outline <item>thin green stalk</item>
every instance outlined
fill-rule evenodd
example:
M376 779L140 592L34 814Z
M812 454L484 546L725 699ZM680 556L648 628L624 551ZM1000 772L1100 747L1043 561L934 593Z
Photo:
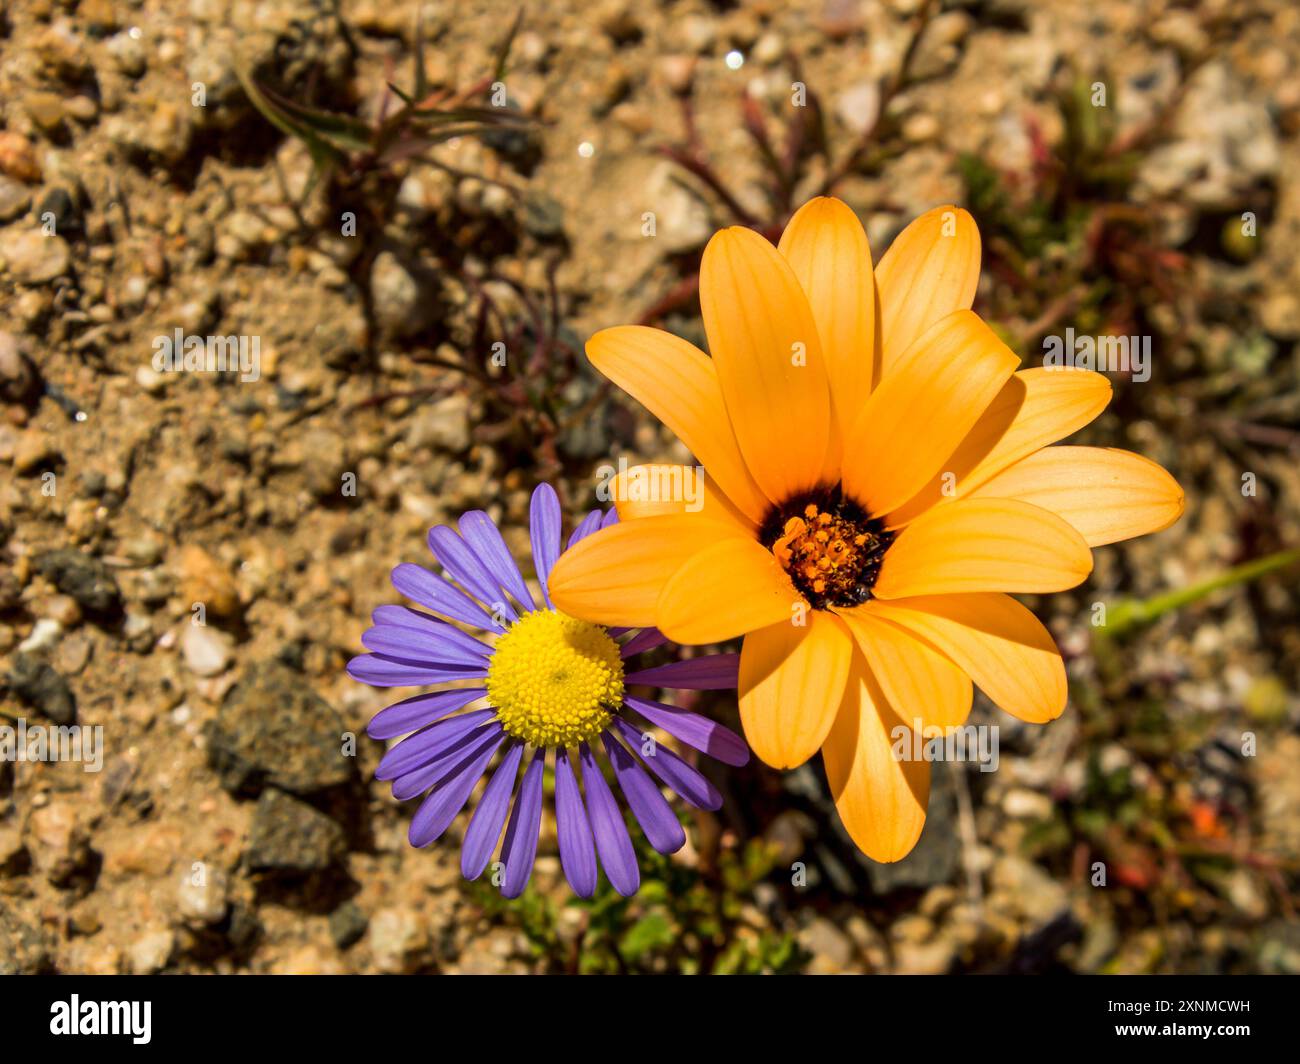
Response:
M1136 628L1150 624L1166 614L1201 600L1222 589L1246 584L1263 576L1300 562L1300 549L1291 549L1272 554L1234 567L1193 585L1160 594L1144 600L1130 600L1122 601L1111 607L1106 625L1100 631L1110 638L1121 637Z

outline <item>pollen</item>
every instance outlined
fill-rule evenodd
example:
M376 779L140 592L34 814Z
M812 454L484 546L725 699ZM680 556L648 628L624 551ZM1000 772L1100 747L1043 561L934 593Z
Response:
M858 605L870 598L883 556L894 536L877 520L869 518L861 508L840 496L838 490L819 492L812 497L793 500L773 512L765 523L763 539L796 587L814 608L823 609L831 605Z
M488 695L507 734L538 747L574 746L599 736L623 701L624 673L619 648L603 627L552 610L527 613L498 639L488 670L486 685Z

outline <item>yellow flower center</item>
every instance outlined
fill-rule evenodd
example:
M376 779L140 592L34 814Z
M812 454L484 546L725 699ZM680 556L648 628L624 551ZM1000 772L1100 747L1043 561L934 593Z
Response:
M535 746L574 746L599 736L623 701L624 673L619 648L603 627L554 611L540 610L526 614L497 641L488 671L486 689L506 733Z
M801 593L814 608L824 609L832 605L849 606L861 604L870 598L883 556L894 536L852 502L841 498L837 492L820 492L814 497L792 500L769 515L761 537Z

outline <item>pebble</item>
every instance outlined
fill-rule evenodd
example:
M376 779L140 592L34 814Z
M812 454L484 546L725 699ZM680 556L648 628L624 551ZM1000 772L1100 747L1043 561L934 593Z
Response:
M220 674L229 666L233 657L233 641L226 633L210 626L185 622L179 638L179 647L186 666L194 674L201 677L211 677Z
M57 799L31 812L26 827L26 842L34 868L56 887L65 887L91 866L94 856L91 850L89 834L78 813L78 806L71 799Z
M133 36L128 32L121 32L110 37L106 43L106 49L121 71L130 77L137 78L143 75L147 68L148 52L142 36Z
M24 99L23 106L33 123L40 131L48 136L55 136L62 130L65 117L63 98L57 93L39 91L28 94Z
M36 568L61 591L70 596L89 614L104 617L114 616L121 611L122 597L115 575L102 561L84 552L72 549L62 549L48 552L38 557Z
M1007 792L1002 802L1004 810L1008 816L1017 819L1046 820L1052 816L1054 805L1050 798L1037 792L1019 788Z
M303 675L279 663L270 662L250 666L227 694L210 729L208 740L209 758L224 788L232 793L254 794L267 784L299 794L310 794L348 782L355 777L353 760L342 753L344 722L337 712L305 683Z
M165 100L153 102L151 106L143 109L147 117L141 119L134 116L141 112L137 110L128 115L114 115L104 123L104 131L109 140L129 154L155 157L166 163L178 163L188 152L193 136L192 116L188 113L194 110L186 98L183 110L173 102Z
M713 226L707 205L677 178L675 167L664 161L655 167L646 182L645 209L654 213L655 229L653 239L656 248L664 255L676 255L702 248L712 234Z
M950 971L956 957L957 943L951 939L940 938L932 942L924 943L902 943L895 950L895 973L907 975L942 975Z
M302 873L325 870L341 860L346 850L346 835L338 823L308 804L278 789L268 788L262 792L254 812L245 859L249 871Z
M0 224L11 222L25 214L30 210L32 203L31 191L17 180L0 174Z
M370 275L371 296L376 322L387 334L397 337L410 336L424 329L430 322L433 303L422 291L421 283L402 260L390 251L382 251L376 257Z
M850 131L860 134L874 126L879 115L881 94L878 84L874 81L863 81L850 86L837 95L834 105L836 114Z
M470 400L466 394L455 393L421 408L412 419L406 435L407 444L414 449L433 448L459 453L468 449L471 441Z
M163 929L147 933L133 942L129 948L128 958L132 974L154 974L164 969L170 961L175 948L175 937L172 931Z
M421 966L430 944L425 922L418 913L410 910L389 908L379 910L370 921L368 943L376 968L384 974L402 974L412 972Z
M998 857L990 873L990 892L996 894L1001 894L1010 907L1022 913L1036 926L1043 926L1052 920L1067 904L1067 891L1037 864L1016 855L1009 854Z
M193 866L182 869L178 878L177 895L177 907L182 920L193 925L215 925L225 917L229 907L228 894L228 879L225 871L204 866L197 868Z
M23 653L30 653L42 651L54 645L58 640L64 628L58 621L51 618L42 618L37 620L28 636L18 647L19 651Z
M241 606L237 585L228 568L200 546L189 544L182 549L179 562L180 572L180 592L187 610L192 609L194 603L202 603L209 614L224 618L233 618L239 615Z
M42 172L33 144L24 136L16 132L0 129L0 171L20 181L30 184L38 183L42 177Z
M6 899L6 904L0 904L0 976L44 973L50 970L52 963L52 944L38 923L29 921L13 906Z
M86 124L93 122L99 111L98 104L93 97L81 93L70 97L63 101L63 107L66 114L77 121Z
M0 258L17 281L30 285L42 285L68 273L71 265L70 246L58 235L46 235L38 228L5 229L0 235Z
M80 623L83 617L83 612L77 601L69 595L56 594L37 601L33 607L40 617L53 620L64 629L70 629Z
M58 672L66 676L79 675L90 661L92 650L92 643L84 634L76 633L61 640L53 651L52 663Z
M24 870L29 860L20 829L16 823L0 823L0 877L18 874Z
M362 909L353 902L346 901L331 913L328 922L331 937L337 947L341 950L347 949L363 937L369 925L369 918Z
M939 134L941 128L938 119L928 113L919 113L908 117L903 123L903 135L909 142L917 144L928 142L936 138Z
M39 396L41 381L40 375L26 354L23 342L11 332L0 330L0 400L25 405L35 400ZM10 461L17 450L16 434L11 445L0 443L0 453L8 446L12 446L9 452ZM11 426L4 426L9 433L15 433Z
M125 616L122 629L122 636L132 650L138 653L146 653L152 647L154 635L153 622L149 615L128 610Z
M813 956L808 972L815 974L828 974L842 972L853 960L855 951L853 942L838 925L823 917L817 916L805 927L800 930L797 937L800 946Z
M20 701L39 712L56 724L67 725L75 723L77 705L75 697L66 679L50 665L24 653L18 653L13 656L7 680L11 691Z

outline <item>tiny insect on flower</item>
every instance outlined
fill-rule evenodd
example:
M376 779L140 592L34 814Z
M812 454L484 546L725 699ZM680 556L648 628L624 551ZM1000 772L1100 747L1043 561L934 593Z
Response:
M701 262L700 301L711 357L670 332L623 326L598 332L586 346L592 363L672 429L706 469L704 503L695 513L672 501L618 500L619 524L584 541L557 564L549 586L558 608L610 625L654 625L679 643L707 644L743 636L738 693L746 737L760 758L778 768L795 768L821 749L839 815L860 849L879 861L899 860L913 848L923 828L930 781L928 762L894 755L898 729L952 729L967 720L976 683L999 707L1027 722L1044 723L1062 714L1068 697L1063 662L1048 630L1010 594L1060 591L1079 585L1092 569L1090 548L1166 528L1184 511L1183 491L1161 466L1124 450L1052 445L1091 422L1109 402L1111 386L1101 373L1028 368L971 309L981 264L979 232L968 212L946 205L913 220L874 268L866 235L854 213L839 200L819 197L797 211L776 248L754 231L734 227L714 235Z
M745 765L750 754L740 737L700 714L627 692L633 686L705 690L735 687L738 663L736 654L705 655L646 668L629 664L667 641L656 629L612 628L553 608L547 579L562 552L560 505L553 489L543 484L533 494L530 513L532 550L543 601L538 605L494 522L482 510L465 513L455 529L441 525L429 533L429 546L448 575L446 579L414 564L398 565L392 576L396 590L433 613L394 604L377 608L361 642L372 652L353 658L347 667L352 678L377 687L461 684L399 701L377 713L366 730L376 740L406 736L387 751L375 772L399 800L424 796L408 830L412 846L428 846L449 828L494 760L498 760L465 831L460 868L467 879L483 875L499 842L502 894L515 898L525 890L535 859L543 810L543 786L548 758L553 750L555 812L561 866L574 892L586 898L595 892L600 866L616 892L627 896L638 889L640 876L624 814L605 776L606 766L648 842L661 853L676 852L686 835L660 784L697 808L718 809L722 795L699 770L652 737L656 728L698 751L730 765ZM571 534L566 550L618 519L615 511L589 513ZM493 634L491 645L464 629Z

